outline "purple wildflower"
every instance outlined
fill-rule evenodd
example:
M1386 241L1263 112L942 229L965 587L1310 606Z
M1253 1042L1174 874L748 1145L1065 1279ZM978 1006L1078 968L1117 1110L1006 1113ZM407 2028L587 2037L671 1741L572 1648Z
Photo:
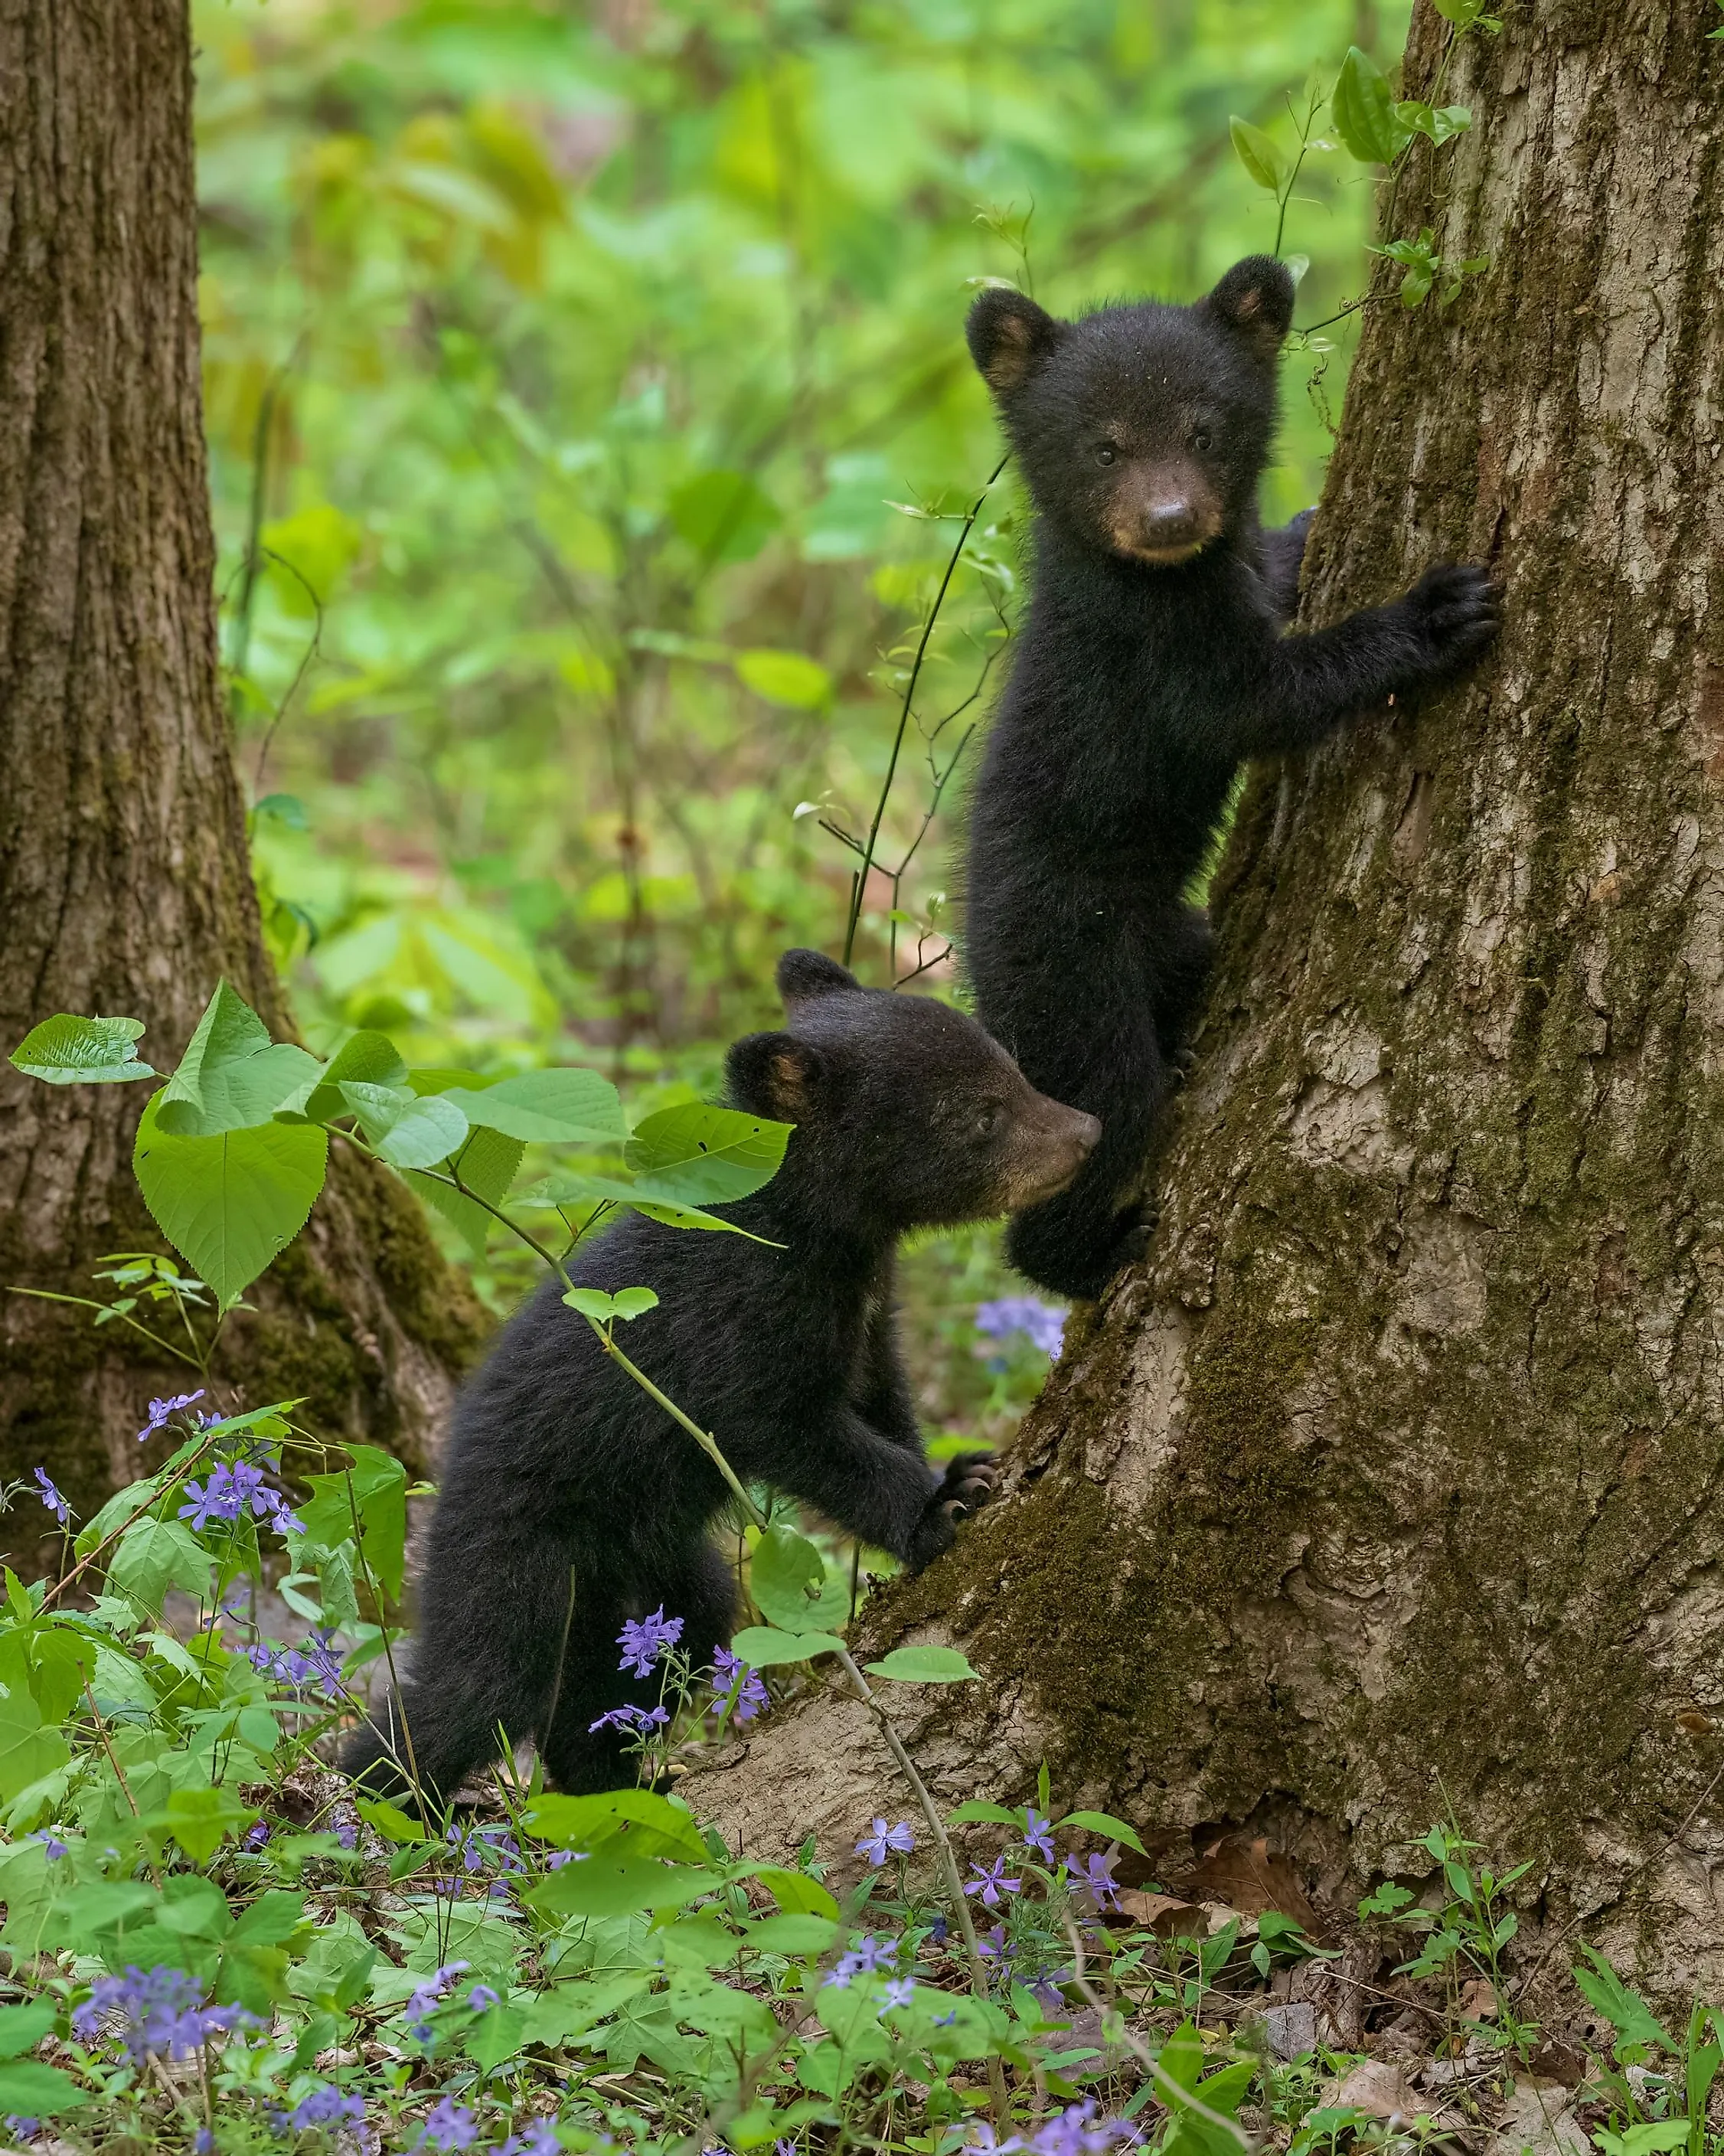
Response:
M411 1994L403 2011L410 2032L418 2042L428 2044L432 2034L428 2017L458 1976L470 1966L464 1960L441 1966Z
M512 2133L495 2148L495 2156L562 2156L562 2144L551 2121L542 2118L535 2121L522 2136Z
M57 1861L69 1855L69 1845L59 1839L48 1829L35 1830L28 1838L38 1840L44 1845L46 1858L50 1861Z
M143 1442L165 1427L171 1415L183 1410L204 1396L203 1388L192 1393L167 1398L151 1399L148 1418L145 1427L137 1433L137 1441Z
M1024 1840L1025 1846L1036 1851L1049 1864L1054 1862L1055 1852L1049 1835L1050 1819L1031 1807L1026 1807L1026 1823Z
M1001 1855L990 1867L977 1863L972 1867L977 1876L964 1888L966 1895L980 1895L984 1906L995 1908L999 1906L999 1894L1002 1890L1016 1895L1021 1889L1022 1879L1005 1876L1007 1859Z
M895 1979L888 1982L884 1990L884 2005L887 2008L900 2008L907 2005L914 1996L916 1987L913 1979L906 1977Z
M589 1732L608 1727L644 1734L648 1731L664 1725L670 1720L669 1711L661 1704L649 1710L630 1703L609 1711L599 1717L589 1725Z
M365 2108L363 2100L357 2095L346 2094L335 2086L325 2085L309 2092L282 2121L294 2133L332 2125L350 2119L357 2121L363 2119Z
M534 2122L522 2136L512 2133L495 2150L495 2156L561 2156L562 2144L551 2120L541 2118Z
M7 2114L4 2118L4 2125L15 2139L28 2142L34 2139L42 2131L42 2122L39 2118L17 2114Z
M469 2007L481 2011L499 2004L499 1994L495 1989L484 1984L477 1984L472 1987L469 1994L467 2003Z
M349 1851L357 1848L358 1840L358 1821L357 1814L348 1806L340 1806L332 1815L334 1833L339 1846Z
M183 1972L158 1964L147 1974L130 1964L122 1976L98 1979L89 1998L73 2015L74 2031L87 2042L100 2040L105 2023L118 2018L120 2035L135 2066L142 2066L151 2056L187 2057L213 2035L224 2034L242 2025L258 2025L255 2018L237 2006L205 2007L202 1986Z
M1053 1358L1060 1353L1067 1312L1030 1296L1012 1296L984 1302L977 1306L973 1320L977 1331L1000 1342L1017 1334L1024 1335L1036 1348Z
M721 1648L716 1650L714 1688L717 1695L712 1712L721 1715L729 1704L738 1723L747 1723L771 1702L762 1676L728 1649Z
M854 1948L844 1954L824 1981L828 1987L846 1989L856 1975L880 1972L892 1973L898 1949L898 1941L892 1938L880 1939L865 1933Z
M333 1698L341 1696L344 1689L341 1679L342 1654L331 1645L332 1631L328 1630L310 1635L301 1645L309 1676L315 1677L326 1697Z
M1087 1894L1096 1909L1117 1908L1118 1883L1111 1874L1116 1859L1113 1856L1091 1854L1082 1868L1073 1856L1067 1856L1065 1866L1076 1891Z
M210 2129L206 2127L200 2127L195 2132L192 2143L193 2156L214 2156L215 2146L214 2136Z
M195 1530L201 1531L215 1523L234 1524L248 1515L258 1520L269 1519L282 1533L303 1532L302 1525L280 1494L267 1485L262 1469L240 1460L216 1461L204 1485L188 1481L185 1489L191 1502L179 1509L179 1517L189 1519Z
M907 1822L900 1821L889 1827L884 1818L875 1817L871 1833L864 1836L854 1846L857 1852L866 1854L872 1866L884 1866L890 1851L907 1854L915 1850L914 1838Z
M1000 1922L978 1938L977 1952L982 1958L990 1959L998 1958L1007 1960L1005 1927Z
M662 1604L654 1614L640 1620L626 1620L617 1642L624 1650L618 1670L645 1678L664 1649L674 1645L680 1640L684 1621L680 1616L666 1620Z
M413 2147L430 2147L446 2153L470 2148L477 2135L475 2116L471 2108L455 2103L452 2097L444 2097L433 2108Z
M251 1851L261 1850L269 1841L271 1836L271 1829L266 1822L259 1820L249 1830L245 1838L245 1846Z
M1137 2130L1129 2120L1098 2118L1095 2099L1090 2098L1080 2104L1073 2104L1045 2121L1026 2145L1037 2156L1097 2156L1118 2141L1135 2139Z
M70 1522L70 1509L62 1495L42 1467L38 1466L33 1471L40 1502L55 1515L63 1528L69 1528Z

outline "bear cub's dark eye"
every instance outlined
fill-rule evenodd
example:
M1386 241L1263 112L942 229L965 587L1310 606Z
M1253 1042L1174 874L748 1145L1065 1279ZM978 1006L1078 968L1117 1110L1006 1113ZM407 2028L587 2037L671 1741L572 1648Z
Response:
M1112 444L1103 444L1095 450L1095 461L1102 466L1111 466L1117 460L1117 449Z
M1200 429L1193 434L1192 440L1193 448L1200 452L1209 450L1212 445L1212 434L1208 431Z
M999 1103L989 1103L980 1110L975 1119L974 1127L977 1136L983 1137L992 1137L998 1129L1004 1111Z

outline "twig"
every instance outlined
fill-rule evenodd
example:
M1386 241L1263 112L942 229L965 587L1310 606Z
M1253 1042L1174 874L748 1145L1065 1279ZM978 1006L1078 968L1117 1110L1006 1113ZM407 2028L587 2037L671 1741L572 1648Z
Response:
M1226 2134L1248 2156L1258 2143L1234 2121L1203 2102L1196 2094L1180 2085L1122 2020L1121 2033L1125 2042L1148 2071L1169 2109L1187 2109ZM1106 2005L1088 1981L1085 1973L1085 1960L1081 1933L1069 1916L1065 1925L1074 1954L1073 1981L1089 2005L1100 2015L1106 2013Z

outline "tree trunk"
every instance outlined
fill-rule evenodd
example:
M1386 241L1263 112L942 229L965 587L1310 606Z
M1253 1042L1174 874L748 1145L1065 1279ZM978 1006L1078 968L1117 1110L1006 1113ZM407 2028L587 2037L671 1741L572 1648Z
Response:
M3 0L0 20L0 1047L55 1010L132 1014L146 1021L145 1059L169 1068L223 973L280 1035L289 1025L264 947L218 671L199 378L190 39L184 0ZM366 1435L416 1460L477 1323L472 1299L443 1266L410 1198L393 1178L349 1165L333 1178L308 1235L260 1281L218 1366L223 1401L308 1395L307 1415L331 1434ZM126 1085L53 1089L0 1068L0 1284L81 1293L102 1253L165 1247L136 1192L129 1153L144 1089ZM0 1476L11 1480L44 1463L83 1517L136 1469L136 1434L151 1392L190 1389L197 1378L115 1325L94 1332L87 1314L0 1295Z
M1148 1261L1082 1317L1013 1455L1005 1500L963 1532L954 1555L882 1602L872 1639L955 1638L986 1674L964 1707L930 1694L920 1753L943 1796L1023 1795L1044 1751L1065 1799L1105 1804L1157 1835L1164 1877L1214 1828L1263 1832L1344 1898L1375 1875L1429 1872L1412 1840L1449 1810L1503 1863L1526 1858L1525 1936L1552 1941L1572 1922L1665 1992L1724 1979L1724 55L1696 9L1536 3L1454 51L1442 95L1475 116L1452 151L1417 151L1398 191L1393 228L1491 266L1447 311L1396 303L1398 273L1381 265L1306 574L1308 622L1387 598L1434 560L1488 559L1508 590L1506 633L1475 680L1415 717L1386 714L1308 758L1253 774L1216 896L1220 955L1199 1058L1157 1168L1162 1214ZM870 1810L905 1808L859 1713L829 1701L763 1727L744 1763L703 1784L719 1816L761 1848L808 1832L846 1848ZM1419 5L1404 80L1429 95L1448 28Z

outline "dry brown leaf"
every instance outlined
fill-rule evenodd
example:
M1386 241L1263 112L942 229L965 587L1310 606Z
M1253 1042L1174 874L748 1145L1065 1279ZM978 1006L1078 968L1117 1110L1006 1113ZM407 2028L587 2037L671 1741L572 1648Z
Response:
M1476 2021L1495 2019L1500 2011L1499 2003L1493 1987L1488 1979L1479 1978L1470 1980L1463 1985L1460 1996L1460 2008L1463 2018Z
M1159 1937L1197 1936L1205 1927L1206 1919L1196 1905L1168 1895L1148 1893L1137 1889L1123 1889L1117 1895L1119 1910L1139 1926L1154 1930Z
M1414 2118L1420 2108L1401 2065L1367 2058L1352 2068L1340 2082L1331 2099L1336 2105L1352 2107L1373 2117L1386 2119Z
M1194 1870L1178 1874L1177 1886L1196 1901L1224 1902L1244 1915L1257 1915L1270 1908L1294 1919L1314 1938L1321 1939L1319 1919L1290 1860L1278 1851L1270 1851L1266 1839L1233 1832L1205 1845Z

